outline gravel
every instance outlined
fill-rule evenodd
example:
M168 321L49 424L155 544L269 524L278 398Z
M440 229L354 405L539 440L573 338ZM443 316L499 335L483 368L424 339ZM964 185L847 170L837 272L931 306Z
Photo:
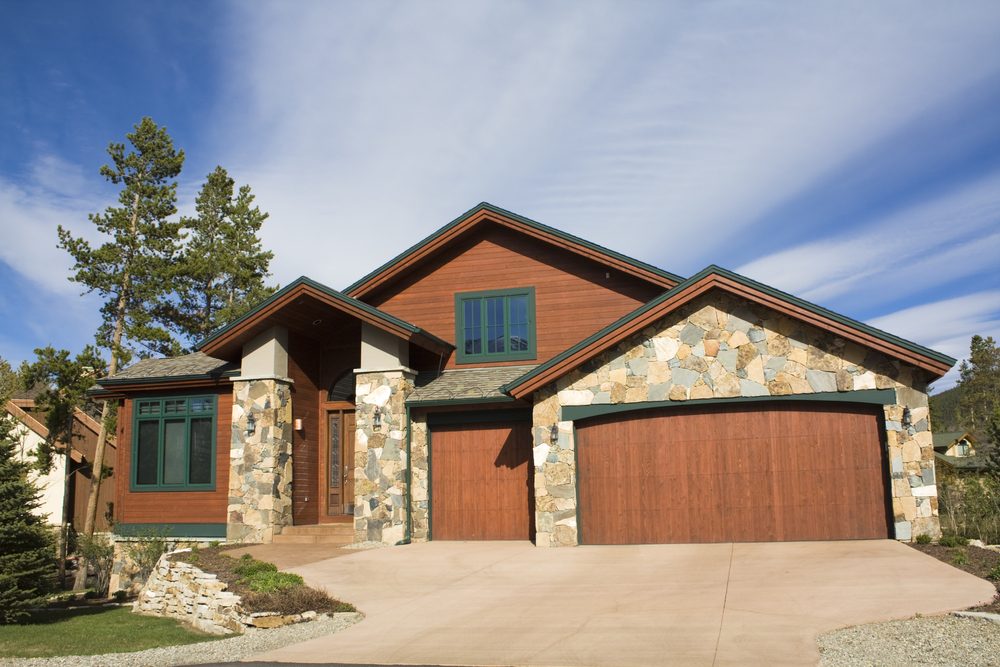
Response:
M260 653L337 632L346 628L361 620L364 616L359 613L338 613L331 616L321 616L314 621L296 624L274 629L249 628L245 634L225 639L178 646L165 647L130 653L119 653L90 656L72 656L49 658L0 658L0 667L64 666L69 667L164 667L238 661Z
M1000 662L1000 624L986 620L948 616L934 616L856 626L821 635L818 639L822 665L835 666L933 665L942 667L995 666Z

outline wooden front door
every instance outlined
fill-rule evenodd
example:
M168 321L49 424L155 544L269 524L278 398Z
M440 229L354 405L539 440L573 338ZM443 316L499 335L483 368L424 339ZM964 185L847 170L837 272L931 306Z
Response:
M433 428L431 434L431 537L436 540L527 540L533 538L534 500L531 459L532 443L529 422L446 426Z
M348 514L353 514L355 501L353 468L354 464L355 414L353 410L332 410L327 412L325 455L326 462L324 480L325 516L338 516Z
M799 403L759 404L745 406L688 408L634 413L584 422L577 426L579 525L582 542L592 544L677 543L865 539L883 539L889 536L885 461L880 433L880 406Z

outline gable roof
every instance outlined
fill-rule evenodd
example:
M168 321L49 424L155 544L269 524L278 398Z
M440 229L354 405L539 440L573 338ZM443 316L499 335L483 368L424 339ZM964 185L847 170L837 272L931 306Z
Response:
M240 364L211 357L199 351L190 354L169 358L143 359L110 377L100 379L97 383L103 386L125 385L151 381L208 379L231 376L238 372Z
M451 344L418 327L376 308L303 276L273 294L242 316L211 333L195 346L195 350L210 354L244 334L260 321L302 296L308 296L371 325L436 352L449 352L454 348Z
M963 439L968 440L971 444L975 444L975 440L972 435L967 432L960 431L954 432L934 432L932 436L933 444L934 449L942 448L946 449L956 442Z
M548 361L499 389L516 398L523 397L566 374L593 357L609 349L711 289L721 289L765 306L925 370L937 377L942 376L956 363L956 359L885 332L717 266L712 265Z
M629 274L665 289L673 287L681 281L681 277L578 237L485 202L482 202L343 290L345 294L358 298L362 298L377 288L388 283L417 263L435 254L445 246L480 224L486 222L497 224L555 245Z
M534 367L534 365L447 369L440 373L429 373L417 375L416 387L406 399L407 405L435 403L455 403L489 401L511 401L510 397L500 391L499 387L521 376Z

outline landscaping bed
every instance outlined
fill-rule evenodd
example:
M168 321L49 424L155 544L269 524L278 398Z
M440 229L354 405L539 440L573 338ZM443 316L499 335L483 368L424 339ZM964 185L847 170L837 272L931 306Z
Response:
M911 547L950 565L993 583L997 588L997 594L991 603L970 609L970 610L1000 614L1000 552L973 546L947 546L939 544L920 544L912 543Z
M354 612L355 608L350 604L334 599L326 593L306 586L300 576L277 571L275 565L254 559L247 554L236 559L225 552L238 546L229 545L179 552L170 556L170 560L188 563L208 573L215 574L220 582L225 583L228 591L241 597L240 605L247 613L272 613L284 615L293 615L313 611L320 613Z

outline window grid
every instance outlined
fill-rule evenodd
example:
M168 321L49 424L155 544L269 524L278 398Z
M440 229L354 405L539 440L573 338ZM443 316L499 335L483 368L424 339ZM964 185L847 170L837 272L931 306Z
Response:
M131 491L164 491L215 490L216 421L217 415L215 395L179 398L174 397L137 400L133 418Z

